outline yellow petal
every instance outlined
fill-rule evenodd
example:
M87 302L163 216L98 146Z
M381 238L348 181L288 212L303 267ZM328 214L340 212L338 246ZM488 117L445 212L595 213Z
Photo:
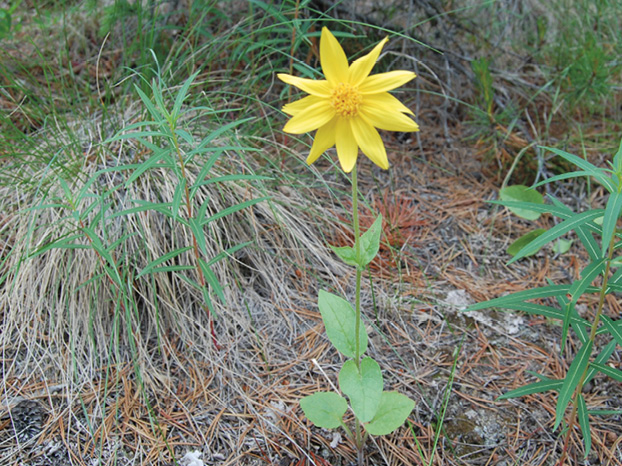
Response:
M342 48L339 43L327 27L323 27L320 42L320 60L323 72L327 80L334 85L346 81L348 74L348 63L347 58Z
M350 121L342 118L337 118L336 131L335 139L338 157L342 168L346 173L351 172L355 165L358 154L358 146L353 134L352 129L350 125Z
M280 73L276 76L286 83L294 86L312 95L327 98L331 96L331 88L327 80L315 80L300 78L286 74Z
M313 164L326 150L335 145L336 127L336 117L328 123L317 130L311 150L307 159L307 164Z
M294 115L287 123L283 129L284 132L296 134L300 134L317 129L329 122L335 114L335 110L326 99L322 99L317 103L310 106L303 111Z
M311 95L298 100L287 104L283 106L282 111L287 114L292 116L297 114L303 111L309 107L325 99L315 96Z
M413 112L395 97L387 92L365 95L363 101L362 107L366 107L375 111L383 111L401 112L413 115Z
M398 70L369 76L359 85L359 91L363 94L371 94L389 91L398 87L415 78L415 73L407 71Z
M383 142L380 136L373 126L368 123L362 118L358 117L350 118L351 129L354 136L363 153L377 165L383 169L388 169L389 165L385 147Z
M394 131L412 132L419 131L419 125L407 116L398 112L390 112L374 110L370 111L367 109L359 109L359 115L367 121L372 126L383 130Z
M354 61L349 68L349 83L353 86L358 86L370 73L377 60L382 49L388 40L388 36L373 48L374 49L368 54Z

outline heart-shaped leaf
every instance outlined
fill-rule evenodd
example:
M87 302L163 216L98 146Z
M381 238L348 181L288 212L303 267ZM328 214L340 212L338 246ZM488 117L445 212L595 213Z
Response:
M340 427L344 415L347 409L347 403L345 399L337 393L329 392L320 392L309 396L305 397L300 400L300 405L305 415L315 426L330 429Z
M394 391L382 393L380 404L374 417L369 423L364 426L367 432L372 435L387 435L394 431L402 425L411 412L414 407L415 403L410 399L404 395Z
M365 357L361 362L359 371L354 360L347 361L343 366L339 374L339 385L342 392L348 396L352 408L358 419L363 423L372 420L378 408L382 395L383 383L383 379L380 367L376 361L369 357Z

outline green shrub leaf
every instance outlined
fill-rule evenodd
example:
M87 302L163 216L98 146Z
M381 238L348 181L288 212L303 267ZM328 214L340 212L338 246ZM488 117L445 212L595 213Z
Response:
M370 422L364 426L367 432L372 435L386 435L391 433L402 425L413 409L415 405L414 401L410 399L406 396L394 391L389 392L383 392L376 414Z
M300 400L300 405L305 415L315 426L328 429L338 428L341 425L343 416L347 409L347 403L345 399L337 393L327 392L320 392L309 396L305 397Z
M356 318L355 312L350 303L340 297L327 292L323 290L319 290L318 305L325 327L328 338L338 351L347 357L356 358L355 332ZM364 326L361 324L359 338L359 351L362 355L367 349L367 333Z
M502 189L499 193L499 198L503 201L514 201L538 204L543 204L543 198L541 194L536 191L536 190L523 185L514 185ZM515 215L530 220L537 220L541 216L539 212L523 208L512 207L508 207Z
M383 387L383 379L380 367L376 361L369 357L365 357L361 362L360 373L354 360L347 361L343 366L339 374L339 385L342 392L348 396L353 411L361 422L369 422L375 415L381 400Z

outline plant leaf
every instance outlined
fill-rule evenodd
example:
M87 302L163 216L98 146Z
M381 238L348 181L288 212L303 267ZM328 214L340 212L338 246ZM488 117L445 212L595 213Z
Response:
M598 217L602 216L602 211L598 210L590 210L585 212L579 213L555 226L539 237L530 243L517 253L512 260L509 261L509 264L537 250L545 244L582 225L593 220Z
M567 406L571 399L584 371L588 365L591 353L593 342L589 341L583 345L573 360L568 370L562 386L560 390L556 408L556 416L555 423L553 430L557 429L561 422Z
M383 391L383 379L380 367L376 361L369 357L365 357L360 364L360 373L354 360L348 360L343 366L339 374L339 385L342 392L348 396L352 409L356 415L360 422L369 422L375 415L380 403Z
M327 392L320 392L300 399L300 405L305 415L315 426L328 429L338 428L341 425L343 416L347 409L347 403L345 399L337 393Z
M146 266L141 271L135 278L139 278L144 275L150 273L154 268L167 261L189 250L193 249L192 245L187 247L180 248L170 252L156 259L151 262Z
M541 228L530 232L520 237L509 246L507 250L507 253L514 256L523 248L539 236L546 232L546 229ZM532 255L538 251L535 251L528 255Z
M603 225L601 250L603 258L607 257L607 253L610 245L610 241L615 232L616 224L619 218L622 207L622 194L616 190L612 193L611 193L606 206Z
M602 315L601 319L608 331L619 345L622 346L622 321L615 321L611 320L608 316Z
M611 340L599 354L595 359L590 365L585 380L584 385L590 382L597 373L599 369L598 370L598 366L603 365L607 362L615 350L616 348L616 340Z
M352 358L356 357L355 333L356 317L355 311L352 307L349 302L340 297L320 289L318 300L318 305L325 327L328 338L338 351L348 357ZM359 350L360 354L364 353L367 348L367 333L365 328L361 321L359 339Z
M593 177L611 193L616 190L615 186L611 178L601 169L595 166L586 160L559 149L547 147L542 147L542 148L550 151L562 157L585 171L585 174Z
M414 401L404 395L394 391L383 392L377 411L373 419L369 423L364 425L366 431L372 435L386 435L391 433L401 426L410 414L415 405Z
M536 299L560 295L561 294L565 295L571 287L567 284L561 284L559 285L551 285L517 292L487 301L473 304L467 307L465 311L479 310L494 307L505 307L506 304L515 304L515 303L530 299Z
M586 403L584 398L582 394L579 394L578 407L578 415L579 423L582 433L584 442L585 452L584 458L587 458L591 449L591 445L592 441L591 436L588 411Z
M510 391L498 397L497 400L500 400L520 397L536 393L546 392L551 390L560 391L564 380L550 379L545 379L537 382L534 382Z
M360 236L360 251L359 266L363 268L372 261L377 254L379 250L380 239L382 231L382 215L379 215L368 230Z
M543 198L541 194L536 191L536 190L523 185L514 185L502 189L499 193L499 198L503 201L512 201L525 202L537 204L543 204ZM537 220L540 216L539 212L523 208L512 207L508 207L515 215L530 220Z

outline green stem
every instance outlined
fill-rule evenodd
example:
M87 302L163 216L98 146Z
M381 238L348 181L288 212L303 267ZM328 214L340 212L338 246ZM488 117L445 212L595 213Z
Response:
M601 286L597 311L591 327L591 331L589 337L589 342L593 344L601 317L603 311L607 288L611 262L613 256L616 232L614 231L610 241L605 269L603 276L603 282ZM563 466L567 454L570 438L574 425L577 414L579 402L579 398L582 392L589 368L589 363L584 370L575 391L573 398L573 404L568 427L564 440L564 445L559 465Z
M356 272L355 310L355 361L359 374L361 370L360 363L360 337L361 315L361 309L360 300L362 271L361 267L357 265ZM355 245L354 245L357 262L360 262L360 229L358 211L358 197L357 174L357 168L355 164L352 173L352 193L353 221L355 240ZM360 466L362 462L364 439L362 435L361 424L355 415L355 441L358 451L358 462Z

